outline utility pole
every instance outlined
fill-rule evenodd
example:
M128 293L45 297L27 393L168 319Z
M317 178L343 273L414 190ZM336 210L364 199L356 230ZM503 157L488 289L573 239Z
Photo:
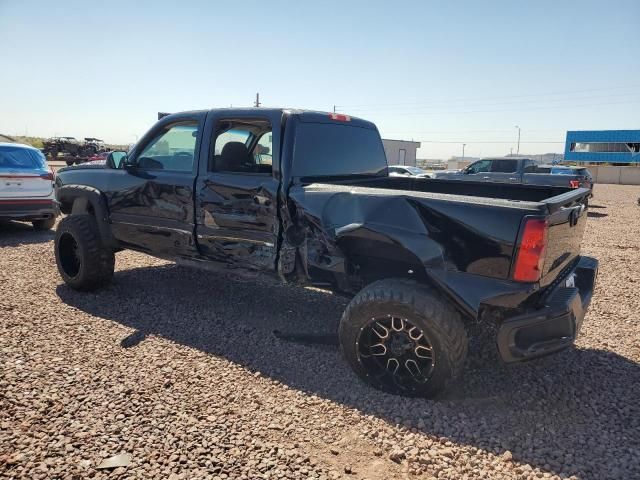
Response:
M516 155L519 155L520 142L521 134L521 127L517 125L515 125L515 129L516 127L518 130L517 148L517 151Z
M259 93L256 93L256 99L254 105L256 107L260 107L261 103L259 99Z
M463 143L462 146L462 162L464 162L465 154L465 148L466 144Z
M333 112L335 115L336 111L336 105L333 105Z

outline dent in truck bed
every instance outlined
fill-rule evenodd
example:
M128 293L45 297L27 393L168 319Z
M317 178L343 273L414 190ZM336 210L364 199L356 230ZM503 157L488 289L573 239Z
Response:
M528 210L526 205L519 204L517 208L504 208L510 204L501 201L468 203L461 198L457 201L419 192L406 192L341 185L313 184L294 188L289 192L295 214L287 232L297 232L293 235L285 234L284 249L296 248L307 279L333 284L341 290L352 292L379 278L394 276L435 283L444 287L449 294L456 297L467 314L476 318L481 301L506 294L515 302L518 294L525 297L535 291L534 287L507 281L510 270L514 245L521 219ZM535 212L536 204L529 204L530 212Z

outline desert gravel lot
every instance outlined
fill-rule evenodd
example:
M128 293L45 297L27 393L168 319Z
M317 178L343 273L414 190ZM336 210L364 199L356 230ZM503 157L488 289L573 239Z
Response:
M115 283L97 293L78 293L63 285L54 265L52 233L36 233L27 224L13 223L0 226L0 478L228 478L338 478L361 479L417 478L474 479L533 478L640 479L640 224L639 187L598 185L589 216L583 252L601 260L597 291L576 348L532 363L506 367L499 363L493 347L473 342L465 376L444 398L438 400L408 399L382 394L360 383L342 360L335 346L292 343L275 338L272 329L334 333L346 300L320 291L243 279L224 278L214 273L190 270L132 252L117 253ZM130 455L130 466L102 470L95 468L106 458L122 453Z

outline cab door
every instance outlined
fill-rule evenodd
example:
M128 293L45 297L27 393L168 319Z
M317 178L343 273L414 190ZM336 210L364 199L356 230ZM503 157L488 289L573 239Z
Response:
M173 115L162 120L142 139L125 163L121 163L117 171L109 176L111 183L108 188L110 215L114 236L129 247L153 253L175 256L198 253L193 240L194 228L194 185L197 168L197 157L205 113Z
M485 175L489 177L486 181L498 183L519 183L521 179L521 175L518 171L518 159L492 159L490 172Z
M456 176L455 179L470 181L483 182L489 181L490 178L489 175L491 168L491 160L487 159L483 159L473 163L466 168L460 176Z
M200 253L221 266L251 270L275 270L280 226L279 222L277 194L280 182L279 175L281 111L269 111L259 112L249 110L226 114L222 112L210 112L205 127L208 140L208 149L202 151L202 159L196 184L196 238Z

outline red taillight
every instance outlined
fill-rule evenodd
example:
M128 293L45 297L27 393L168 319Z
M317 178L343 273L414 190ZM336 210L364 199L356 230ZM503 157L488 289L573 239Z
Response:
M328 116L333 120L338 121L349 122L351 119L351 117L344 114L332 113Z
M580 186L580 181L578 180L570 180L569 183L570 187L573 188L579 188Z
M49 172L45 174L41 174L40 177L41 178L45 180L54 181L55 179L54 173L53 172Z
M524 227L521 237L513 275L514 280L525 282L536 282L541 278L548 237L548 223L545 219L530 218L525 220Z

